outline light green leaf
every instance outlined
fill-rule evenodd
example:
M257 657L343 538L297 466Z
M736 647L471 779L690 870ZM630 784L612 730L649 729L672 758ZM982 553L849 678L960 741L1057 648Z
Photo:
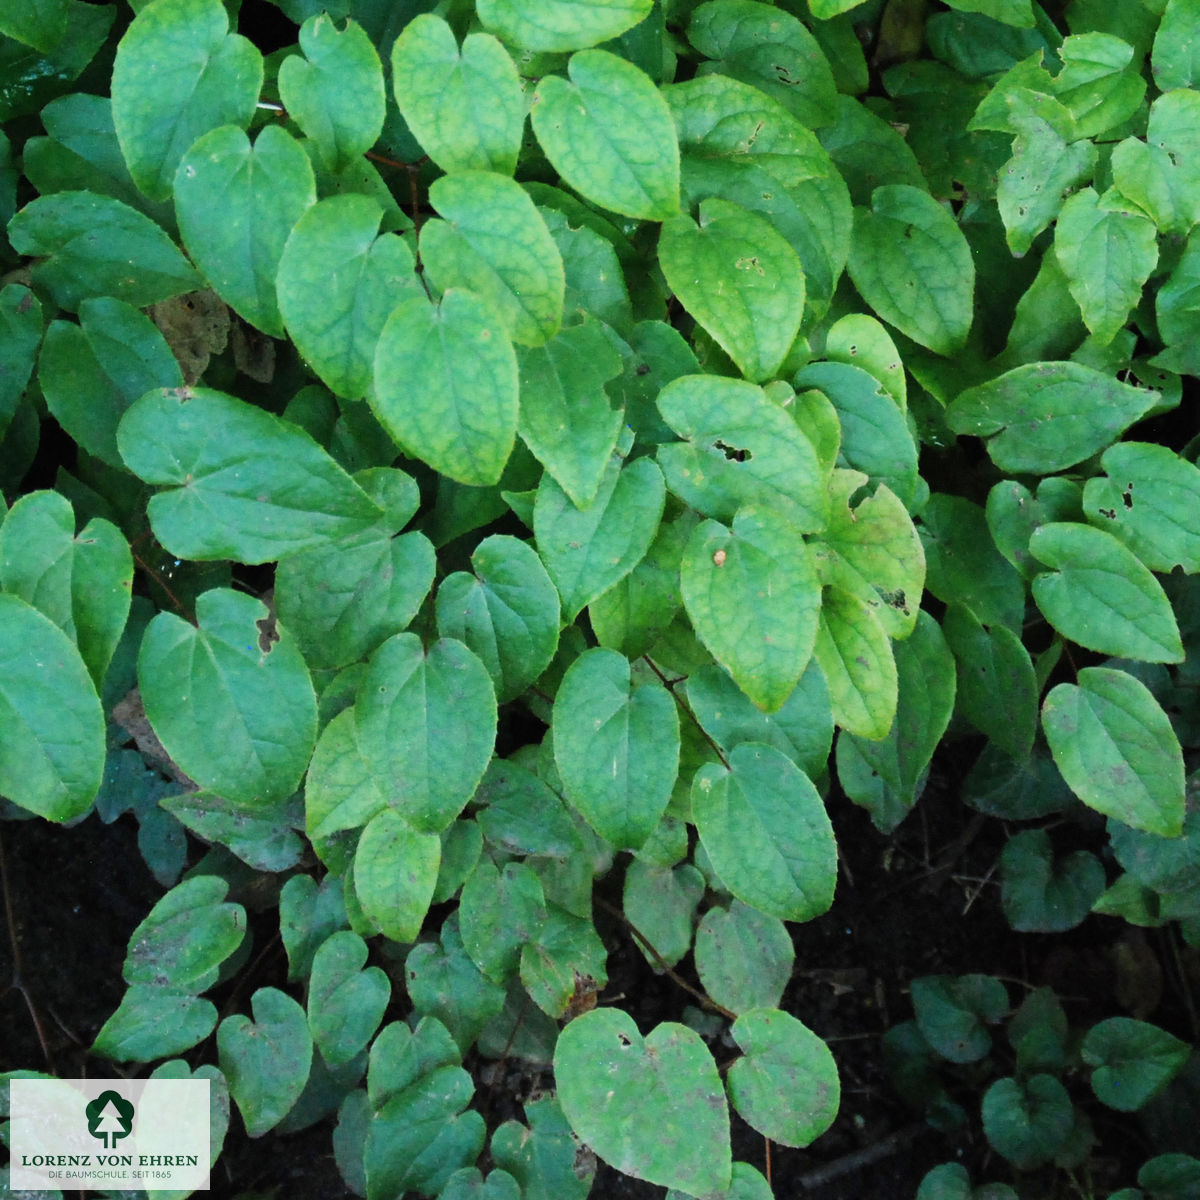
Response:
M696 772L691 789L693 817L705 850L725 886L742 902L784 920L806 921L826 911L832 902L837 870L836 847L832 829L822 801L811 781L784 754L765 744L743 742L728 754L728 765L709 763Z
M1149 1023L1124 1017L1115 1017L1099 1022L1088 1030L1081 1047L1082 1062L1093 1068L1090 1084L1098 1099L1110 1107L1122 1112L1135 1112L1158 1093L1184 1068L1193 1050L1188 1043Z
M570 57L567 79L547 74L538 85L532 100L531 123L538 140L553 166L570 186L598 206L629 217L664 221L679 212L679 149L669 108L649 77L635 65L604 50L585 50Z
M228 881L212 875L195 875L168 891L132 933L122 972L126 982L197 994L215 985L220 966L241 944L248 930L245 909L239 904L224 902L229 889Z
M303 212L284 245L277 277L277 296L282 319L298 350L332 391L346 399L360 399L370 389L376 346L387 318L406 298L425 295L415 271L412 252L399 235L378 232L384 210L374 198L354 193L328 197Z
M1188 574L1200 572L1200 532L1193 517L1200 508L1200 470L1167 446L1140 442L1123 442L1108 447L1100 461L1107 475L1093 477L1085 483L1083 497L1085 515L1090 522L1120 539L1151 570L1169 573L1178 565Z
M1197 22L1200 18L1200 2L1196 0L1168 0L1154 39L1151 58L1152 71L1156 86L1165 93L1181 88L1190 88L1200 80L1200 39L1196 38Z
M856 471L835 469L830 485L830 522L822 535L810 544L822 585L835 586L853 594L868 607L891 638L906 638L916 624L926 567L923 546L913 523L900 500L884 484L852 506L851 501L861 494L868 477Z
M420 254L429 277L438 289L465 288L475 292L505 325L516 344L542 346L558 331L562 318L565 281L561 256L545 222L524 188L507 176L485 171L460 171L437 179L429 190L430 202L443 219L425 221L420 234Z
M578 509L547 472L537 490L533 516L537 550L561 597L564 618L572 622L581 610L630 572L645 555L658 528L665 501L665 488L659 467L649 458L638 458L623 467L621 458L612 456L593 502L585 509Z
M870 210L857 210L847 269L857 290L878 316L908 337L940 355L949 356L962 349L972 324L975 271L971 249L953 217L927 193L906 184L889 184L873 190Z
M124 301L109 297L97 297L79 303L79 324L60 320L52 322L46 332L38 363L38 381L52 415L84 450L119 470L125 468L117 446L117 427L122 416L132 404L153 387L181 387L184 381L179 366L161 333L145 314Z
M338 931L327 938L316 951L313 961L307 1000L309 1029L325 1063L331 1067L343 1066L364 1049L377 1030L390 998L391 986L386 973L376 965L363 969L368 953L366 942L350 931Z
M7 230L11 246L19 253L39 260L32 265L33 283L46 290L58 306L75 312L88 297L112 297L140 308L200 287L201 279L160 226L148 217L116 199L83 191L63 191L33 200L12 218Z
M542 884L533 869L525 863L511 862L498 869L489 856L482 856L463 885L458 912L463 945L482 973L496 983L503 983L517 974L523 946L534 940L547 915Z
M703 56L712 61L703 65L705 70L713 70L755 86L787 108L808 128L819 128L835 121L837 94L832 72L815 38L791 12L751 0L711 0L694 10L688 28L688 39Z
M665 421L685 441L660 445L657 456L669 489L702 515L729 522L744 504L757 504L786 515L800 532L816 532L825 526L829 504L825 476L813 446L794 417L754 384L716 376L686 375L669 383L659 394L658 407Z
M1069 144L1047 120L1032 115L1021 121L1021 129L1014 140L1012 156L1002 170L997 185L996 200L1005 228L1008 247L1017 256L1028 251L1036 237L1058 216L1066 196L1091 179L1097 160L1096 146L1089 140L1080 140Z
M643 1039L631 1017L616 1008L597 1008L567 1024L555 1049L554 1071L559 1101L576 1134L604 1160L623 1173L666 1187L678 1187L693 1196L724 1192L730 1181L728 1109L715 1063L699 1035L682 1024L662 1023Z
M510 701L523 692L548 668L558 643L560 620L558 592L537 555L530 546L508 535L496 534L482 540L470 558L475 575L459 571L447 577L438 588L436 607L438 630L442 637L458 638L479 656L491 675L499 703Z
M266 606L252 596L226 589L213 589L200 595L195 603L198 627L167 611L160 612L146 628L138 660L138 680L147 717L174 762L202 786L251 807L283 800L295 790L309 762L316 739L316 700L305 663L285 628L276 625Z
M895 827L913 807L925 783L926 769L953 713L956 687L955 661L938 624L922 610L912 635L893 646L898 682L897 716L886 738L875 742L846 732L839 736L836 751L838 779L849 796L869 811L875 826L886 833Z
M639 686L632 683L629 660L615 651L599 647L584 652L568 669L558 690L553 709L554 755L567 798L597 832L618 849L637 849L646 841L665 811L677 776L679 756L679 726L673 698L661 685L650 683Z
M393 85L401 114L421 146L444 171L485 170L511 175L515 170L520 149L525 110L517 67L495 36L480 32L468 33L460 48L449 25L441 16L422 12L408 23L394 43L391 58Z
M623 886L623 910L626 917L646 938L657 953L653 956L640 941L638 945L650 966L659 967L661 961L672 967L691 949L697 907L705 891L704 879L700 872L688 862L672 867L662 867L649 864L636 857L628 863Z
M0 660L7 664L0 678L0 719L7 734L0 741L0 793L21 807L53 821L63 822L87 812L100 786L104 767L104 720L96 692L85 665L72 641L47 617L18 596L0 592Z
M816 637L821 590L811 554L798 530L788 520L770 509L748 506L738 511L730 527L708 520L695 528L685 550L680 574L685 607L700 640L757 706L767 712L776 712L791 693L811 657Z
M299 32L299 45L304 57L289 55L279 66L278 83L280 98L290 117L311 140L318 165L331 172L342 171L373 146L384 126L385 94L382 65L372 41L360 25L349 19L340 31L327 12L306 19Z
M304 1011L294 999L276 988L258 988L251 1000L254 1021L243 1014L235 1014L224 1019L216 1032L220 1065L250 1137L256 1138L273 1128L285 1117L299 1098L307 1081L312 1061L313 1045Z
M387 640L372 656L355 705L357 734L361 753L380 779L390 803L422 832L439 833L457 816L478 785L492 753L496 731L496 702L491 680L482 662L463 643L444 637L426 651L416 633L400 633Z
M890 640L878 618L860 597L835 585L824 590L814 654L827 683L834 723L849 732L874 741L886 736L895 716L897 700L897 673Z
M907 397L904 367L894 341L883 325L877 319L865 314L852 313L841 318L830 327L826 336L825 357L830 361L859 367L875 378L894 399L903 413L907 411Z
M168 199L177 166L189 147L204 133L229 123L245 129L252 117L263 82L263 57L249 40L229 30L229 14L220 0L158 0L138 13L118 44L112 79L113 117L118 140L134 181L149 198Z
M1042 722L1054 760L1069 786L1086 805L1135 828L1164 837L1179 836L1184 818L1184 767L1179 743L1169 719L1145 685L1124 671L1089 666L1078 672L1078 684L1062 683L1053 688L1042 705Z
M525 944L521 949L520 978L525 990L542 1012L556 1020L561 1019L582 982L591 992L602 990L607 980L606 967L607 949L597 933L590 915L582 918L551 902L547 906L547 918L537 930L535 938Z
M694 958L700 982L711 999L736 1013L778 1005L792 974L795 962L795 952L791 937L783 921L734 899L728 909L713 906L704 915L696 932Z
M437 834L416 829L397 807L388 807L372 816L363 830L354 858L354 888L363 910L385 936L396 942L405 943L416 941L431 902L440 864L441 842Z
M612 408L604 384L622 374L622 362L600 322L588 317L583 323L564 328L544 346L518 350L520 381L520 413L517 427L522 439L576 505L584 508L594 498L623 424L621 410Z
M1056 224L1054 250L1087 326L1100 345L1109 344L1124 325L1158 259L1155 223L1108 193L1102 198L1090 187L1077 192L1064 203Z
M268 125L260 132L253 146L239 127L223 126L201 137L185 154L176 173L174 187L175 208L183 243L211 286L240 316L273 338L285 336L276 296L276 279L285 241L302 214L317 201L311 160L298 143L280 126Z
M387 804L375 777L358 750L353 708L342 711L324 727L316 744L309 766L305 785L306 833L315 844L343 830L360 828Z
M781 708L773 714L763 713L745 696L726 672L713 663L689 674L686 685L688 704L699 723L720 749L727 752L743 742L765 743L780 751L810 776L819 775L826 765L833 735L830 701L822 671L815 661L811 661L799 683Z
M531 51L571 51L587 48L619 36L643 21L651 12L652 0L477 0L477 15L487 28L514 46Z
M699 224L685 215L664 222L657 255L668 284L686 309L728 354L747 378L757 383L773 377L779 369L796 336L804 310L805 277L795 251L764 217L715 196L701 204Z
M1196 125L1200 118L1200 95L1188 89L1178 89L1160 96L1151 107L1145 142L1130 137L1114 149L1112 160L1114 188L1149 215L1162 233L1185 235L1200 219L1200 200L1196 197L1200 184L1200 172L1195 163L1200 146Z
M76 535L76 518L70 503L60 493L49 491L29 492L15 503L0 526L0 587L40 610L76 642L97 690L102 686L105 673L127 621L131 600L133 561L128 545L117 527L103 518L94 518Z
M1160 397L1158 393L1117 381L1111 375L1074 362L1028 363L960 393L946 411L947 424L954 432L987 438L988 453L999 468L1006 472L1048 474L1076 464L1110 445L1124 429L1148 413Z
M1052 570L1034 577L1032 587L1034 601L1053 627L1066 638L1099 652L1151 662L1181 662L1184 656L1179 631L1169 600L1152 574L1120 540L1103 530L1075 522L1052 522L1036 529L1029 542L1030 553Z
M514 444L518 414L518 365L505 328L492 307L471 291L455 288L446 292L437 306L418 295L397 306L383 327L374 356L375 389L371 397L372 410L395 441L451 479L474 487L497 484ZM421 396L421 403L413 403L414 392Z
M223 393L207 389L174 388L149 391L123 417L117 431L118 446L129 469L149 483L171 488L152 497L147 510L157 540L182 560L230 559L257 564L367 530L380 518L380 508L307 433L276 416Z
M742 1013L729 1031L743 1053L727 1072L727 1086L733 1107L755 1129L774 1142L793 1147L806 1147L831 1125L839 1109L840 1085L834 1058L823 1041L797 1018L776 1008L761 1008Z

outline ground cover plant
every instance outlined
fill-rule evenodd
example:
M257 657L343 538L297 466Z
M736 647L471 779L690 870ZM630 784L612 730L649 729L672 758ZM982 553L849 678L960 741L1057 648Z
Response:
M607 0L276 0L280 44L260 38L239 0L0 0L0 487L0 784L6 821L137 822L139 848L163 890L129 937L121 1000L93 1040L91 1069L211 1079L217 1156L231 1120L252 1139L311 1129L330 1140L346 1188L365 1197L585 1197L600 1163L680 1197L797 1195L772 1174L772 1149L809 1147L846 1106L833 1051L782 998L795 969L795 931L830 910L840 872L830 808L856 804L888 835L918 806L939 746L967 747L960 800L1004 831L997 900L1014 931L1061 935L1095 914L1158 932L1184 965L1199 947L1200 487L1194 377L1200 365L1200 5L1194 0L948 0ZM1014 993L999 975L912 973L912 1020L894 1025L883 1046L898 1092L938 1129L978 1122L992 1151L990 1184L947 1162L921 1183L921 1198L1022 1195L1022 1179L1088 1196L1094 1113L1143 1114L1196 1080L1195 1030L1119 1015L1074 1026L1051 989ZM681 1018L640 1025L608 979L618 940L688 997ZM1148 1153L1111 1193L1164 1199L1200 1195L1200 1160ZM516 1061L540 1081L511 1115L498 1115L490 1092ZM286 970L264 983L263 956L282 943Z

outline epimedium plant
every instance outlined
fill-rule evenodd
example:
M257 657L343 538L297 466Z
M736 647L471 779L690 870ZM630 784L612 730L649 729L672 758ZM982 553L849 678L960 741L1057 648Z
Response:
M234 1103L251 1138L337 1116L333 1150L348 1186L365 1197L585 1196L593 1171L579 1143L621 1171L693 1197L770 1195L765 1174L731 1153L730 1109L771 1142L806 1147L836 1116L840 1086L830 1050L781 1000L794 957L787 926L822 914L834 896L838 852L825 804L834 784L890 832L917 803L934 750L954 723L987 739L963 794L980 811L1020 822L1088 809L1107 818L1122 875L1109 887L1098 859L1056 859L1045 830L1028 828L1005 851L1005 904L1017 928L1066 928L1095 908L1200 940L1186 775L1196 767L1200 469L1171 419L1196 368L1196 0L1076 1L1052 13L1028 0L787 0L475 0L278 0L297 42L265 57L237 28L237 0L1 1L0 191L9 269L0 298L0 414L7 513L0 528L2 791L12 816L138 818L145 857L168 890L130 939L124 999L93 1047L103 1058L212 1079L218 1132ZM642 1029L604 991L607 950L595 917L613 880L617 915L658 970L691 956L705 1001L740 1054L719 1069L706 1019ZM554 1091L492 1129L475 1106L467 1056L523 1059L553 1070ZM206 994L247 968L250 891L277 914L289 975L223 1016ZM24 482L52 428L69 445L50 488ZM210 849L189 867L187 830Z

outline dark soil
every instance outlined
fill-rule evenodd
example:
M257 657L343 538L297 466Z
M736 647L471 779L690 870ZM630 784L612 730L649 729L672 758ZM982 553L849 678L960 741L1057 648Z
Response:
M963 1162L977 1185L989 1179L1013 1182L1022 1196L1052 1197L1062 1181L1051 1175L1015 1179L1003 1159L990 1155L977 1118L982 1087L1011 1068L1002 1030L984 1083L968 1088L947 1071L951 1093L968 1112L968 1124L948 1135L934 1130L897 1098L882 1067L879 1035L913 1015L907 988L916 975L980 972L1004 978L1015 1006L1032 986L1049 983L1063 999L1073 1027L1113 1015L1137 1015L1193 1040L1173 957L1162 931L1137 931L1116 920L1094 917L1066 935L1014 934L1002 915L994 865L1007 837L1003 822L978 816L958 800L956 784L971 756L952 745L939 753L923 800L892 836L880 835L866 815L835 791L828 802L842 858L836 901L825 916L792 929L798 958L782 1004L830 1044L842 1078L842 1108L832 1128L805 1151L773 1146L734 1117L734 1157L770 1171L776 1200L911 1200L924 1173L942 1161ZM0 981L14 978L12 936L20 947L20 974L0 997L0 1069L51 1070L65 1077L121 1073L87 1048L124 993L121 970L129 935L161 893L138 853L132 817L106 827L95 816L68 830L38 820L0 823L12 933L0 930ZM332 1158L329 1119L301 1133L249 1141L236 1116L212 1182L213 1196L275 1196L295 1200L348 1196ZM650 968L625 929L600 917L609 948L609 984L599 1001L617 996L645 1032L663 1020L678 1020L695 999L675 982ZM1106 1127L1104 1111L1091 1106L1098 1144L1088 1163L1087 1182L1101 1195L1132 1184L1141 1161L1163 1149L1200 1151L1183 1132L1140 1139L1128 1117ZM286 964L270 908L251 919L256 938L251 980L211 995L223 1012L244 1009L247 988L286 985ZM592 1195L602 1200L664 1196L664 1189L626 1178L601 1165ZM510 1115L536 1081L513 1071L512 1096L491 1098L494 1119ZM1083 825L1077 843L1100 850L1103 829ZM195 1063L216 1060L211 1039L187 1057ZM689 958L678 972L695 985ZM387 1019L404 1015L397 1001Z

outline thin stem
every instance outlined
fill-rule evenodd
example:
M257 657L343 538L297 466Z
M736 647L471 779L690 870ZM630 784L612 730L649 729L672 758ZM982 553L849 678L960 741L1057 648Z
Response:
M683 681L682 679L670 680L648 655L643 655L644 660L670 693L682 710L696 727L715 752L726 770L731 770L729 762L721 748L703 726L695 715L689 704L675 689L677 684Z

